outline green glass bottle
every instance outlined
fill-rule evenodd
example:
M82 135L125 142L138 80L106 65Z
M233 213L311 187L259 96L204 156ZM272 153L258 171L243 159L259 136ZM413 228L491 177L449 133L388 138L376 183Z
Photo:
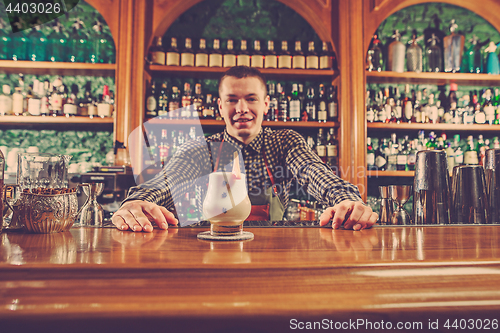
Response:
M5 22L1 17L0 20L0 60L8 60L12 59L12 51L11 38L7 32L6 29L7 26Z
M72 26L72 31L70 35L69 44L69 62L86 62L88 58L88 42L89 36L84 30L84 23L81 19L77 18Z
M48 41L44 34L41 31L41 25L33 26L28 36L28 60L35 61L47 61L47 49Z
M12 60L18 61L19 60L28 60L28 40L23 30L18 32L12 35ZM20 29L22 28L22 21L18 21L13 23L15 25Z
M114 62L115 55L114 44L112 37L104 31L104 27L102 23L97 19L96 22L92 29L94 31L90 37L89 50L89 61L92 63L110 63Z
M63 62L68 61L68 41L67 34L64 29L63 25L61 24L57 18L56 18L53 25L52 30L48 37L49 45L49 53L50 55L48 60L55 62Z

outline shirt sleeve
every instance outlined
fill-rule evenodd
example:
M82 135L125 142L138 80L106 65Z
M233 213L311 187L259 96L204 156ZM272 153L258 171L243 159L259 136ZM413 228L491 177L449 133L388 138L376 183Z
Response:
M185 194L191 190L199 178L206 174L210 173L211 167L210 158L206 142L202 139L198 140L192 141L185 144L178 148L174 155L160 173L152 179L142 184L130 188L127 197L122 203L133 200L142 200L154 203L158 205L163 206L172 211L175 206L175 202L180 202Z
M332 206L345 200L362 201L358 188L352 184L335 175L331 168L322 162L315 152L309 147L303 137L298 133L292 130L288 130L283 132L284 136L281 141L283 145L286 162L288 167L296 178L301 186L307 186L307 192L320 202L327 205Z

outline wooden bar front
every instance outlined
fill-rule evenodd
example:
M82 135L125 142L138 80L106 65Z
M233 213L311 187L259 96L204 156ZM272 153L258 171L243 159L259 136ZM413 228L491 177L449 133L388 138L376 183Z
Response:
M288 332L317 323L335 328L355 323L358 331L387 331L379 328L391 323L394 332L397 324L419 325L408 331L451 331L443 326L449 318L449 326L456 320L480 320L483 327L489 319L489 326L500 319L500 225L476 226L377 227L359 232L326 228L245 228L255 234L255 240L242 242L210 242L197 240L196 235L206 228L171 228L167 231L155 230L152 234L123 232L110 228L74 228L67 232L46 235L5 232L1 234L0 261L0 331L5 332L105 332ZM438 330L428 329L438 320Z

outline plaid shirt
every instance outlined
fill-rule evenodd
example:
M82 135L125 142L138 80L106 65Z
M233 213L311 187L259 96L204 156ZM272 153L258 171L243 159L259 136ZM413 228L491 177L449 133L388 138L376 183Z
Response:
M315 198L320 203L332 206L344 200L362 201L357 187L335 175L328 166L324 164L299 133L289 129L273 130L269 128L262 128L259 134L253 141L246 145L236 140L225 131L206 138L200 138L187 142L179 148L161 173L154 178L140 185L130 188L126 201L131 200L142 200L149 201L173 210L174 204L179 200L196 185L203 192L207 190L208 176L213 170L218 154L220 158L218 170L224 169L230 172L235 151L239 151L240 161L240 167L244 165L249 195L252 202L252 195L257 195L272 185L265 166L262 150L267 158L269 168L273 175L281 203L286 209L289 199L288 193L294 177L299 185L307 187L307 192ZM223 137L223 149L219 149ZM198 198L204 198L204 193Z

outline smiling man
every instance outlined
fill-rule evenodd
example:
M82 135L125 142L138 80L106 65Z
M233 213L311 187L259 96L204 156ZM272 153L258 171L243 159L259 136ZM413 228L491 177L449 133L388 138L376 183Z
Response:
M311 149L300 134L290 129L273 130L262 127L262 121L268 110L270 98L267 93L265 78L257 69L243 66L231 67L220 80L218 105L226 126L225 131L208 137L188 142L180 148L159 175L150 181L130 189L129 195L120 208L113 216L112 221L118 229L151 232L153 222L163 229L168 228L168 224L176 225L178 221L172 212L175 193L185 193L188 189L189 180L199 179L213 171L213 161L221 158L221 150L207 149L207 145L216 143L221 147L231 147L240 152L243 158L252 210L247 220L282 220L284 211L289 201L288 191L294 178L302 186L307 187L307 192L319 202L328 206L320 217L320 224L325 225L332 219L332 228L338 228L343 224L344 228L358 230L371 227L378 220L378 215L362 202L357 187L339 178Z

